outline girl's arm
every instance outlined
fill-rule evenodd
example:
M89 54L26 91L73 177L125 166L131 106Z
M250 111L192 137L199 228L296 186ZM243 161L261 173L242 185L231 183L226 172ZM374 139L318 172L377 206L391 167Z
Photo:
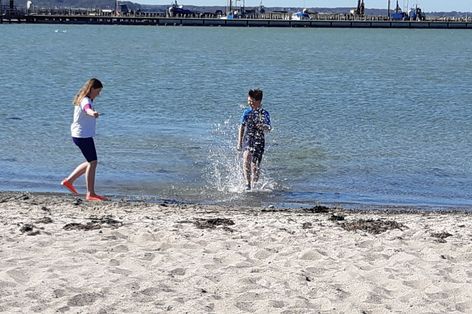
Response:
M90 104L86 104L88 105L85 105L84 110L86 113L87 114L96 118L99 117L100 114L94 110L92 108Z
M87 109L86 112L87 114L96 118L98 118L100 116L99 112L97 112L92 109Z

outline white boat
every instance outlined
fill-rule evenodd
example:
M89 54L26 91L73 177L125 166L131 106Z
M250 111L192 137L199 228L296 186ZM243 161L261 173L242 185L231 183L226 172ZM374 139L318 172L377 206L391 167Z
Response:
M292 14L291 19L294 20L309 20L310 18L309 14L307 9L303 9L302 11L299 11Z

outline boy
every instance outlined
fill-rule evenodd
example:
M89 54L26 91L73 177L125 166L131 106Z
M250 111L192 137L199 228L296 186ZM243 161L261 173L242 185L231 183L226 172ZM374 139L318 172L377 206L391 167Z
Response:
M263 94L262 90L256 89L254 90L250 90L248 94L248 105L251 107L244 111L241 120L241 125L239 129L237 149L240 150L244 150L243 157L243 163L244 175L246 182L246 190L251 190L253 183L258 181L260 173L260 165L264 151L265 143L265 132L269 132L271 128L270 116L268 112L262 108L262 102Z

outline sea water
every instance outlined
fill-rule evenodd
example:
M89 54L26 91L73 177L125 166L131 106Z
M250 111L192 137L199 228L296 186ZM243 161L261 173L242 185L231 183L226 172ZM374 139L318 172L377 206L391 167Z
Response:
M266 28L92 26L86 25L0 25L0 190L64 192L58 183L84 159L71 140L69 130L73 112L72 101L74 95L87 79L97 76L104 84L102 95L95 101L96 109L104 114L97 122L96 144L98 152L97 192L120 197L211 203L271 204L278 205L332 203L472 207L472 43L469 30L302 29ZM267 147L262 164L263 174L256 191L243 193L241 153L236 150L237 132L241 115L246 106L247 90L257 87L264 90L264 106L271 114L273 130L266 138ZM80 191L85 191L82 178L77 184Z

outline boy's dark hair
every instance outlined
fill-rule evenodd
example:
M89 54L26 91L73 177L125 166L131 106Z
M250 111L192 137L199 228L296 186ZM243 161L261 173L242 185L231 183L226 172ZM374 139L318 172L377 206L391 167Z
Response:
M263 97L263 91L259 89L251 89L248 94L250 97L257 101L261 101Z

